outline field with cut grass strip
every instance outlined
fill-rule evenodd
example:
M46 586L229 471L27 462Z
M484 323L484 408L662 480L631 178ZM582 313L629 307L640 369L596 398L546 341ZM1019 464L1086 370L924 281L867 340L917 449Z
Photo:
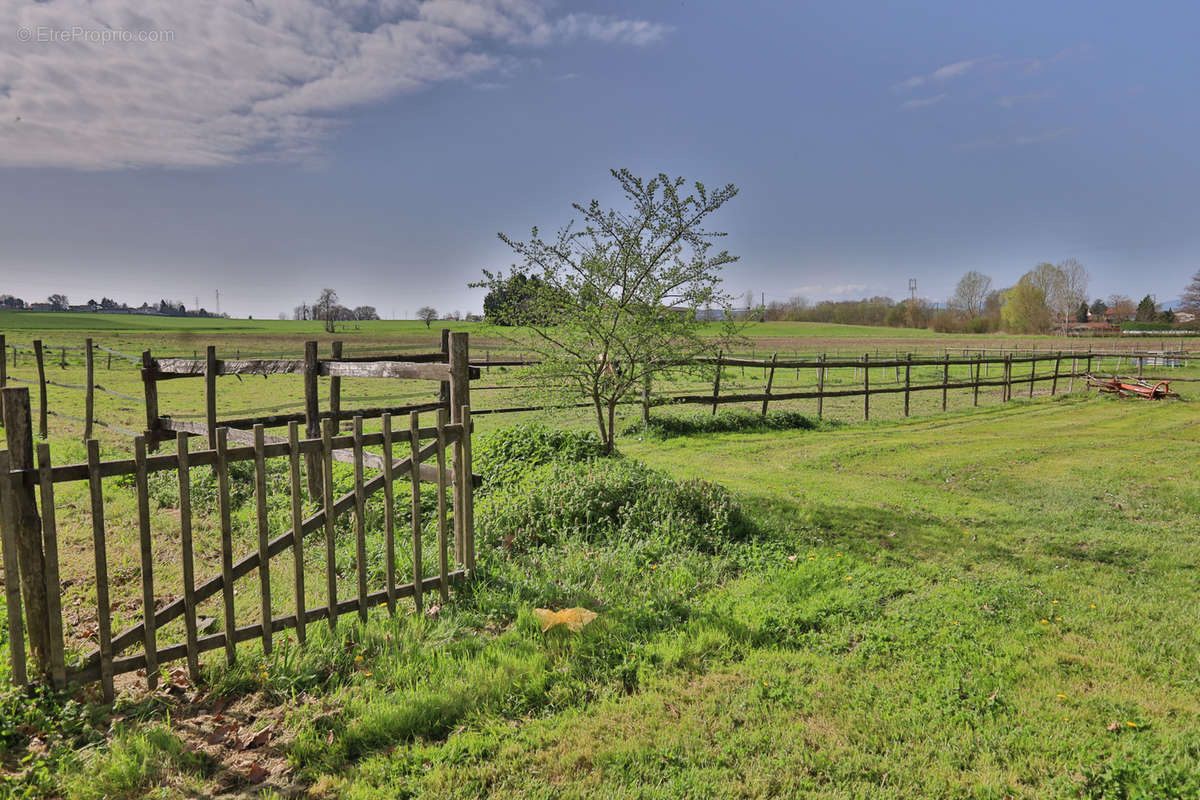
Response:
M1127 402L1074 396L915 419L799 430L625 439L617 462L588 462L585 443L522 444L528 434L493 447L495 482L480 500L481 576L471 589L431 617L345 621L334 636L317 626L306 650L285 644L267 659L250 653L236 668L209 667L206 686L175 695L127 696L111 735L89 733L89 713L47 701L4 711L10 730L54 721L91 745L58 752L39 789L73 797L134 796L154 784L166 798L221 789L248 791L248 756L268 771L258 789L336 797L981 797L1195 797L1200 790L1200 642L1194 612L1200 552L1200 479L1194 468L1200 430L1192 403ZM600 613L581 633L539 629L531 609L577 605ZM266 743L246 753L212 739L216 707ZM5 753L9 770L29 745L12 732ZM570 456L536 467L553 450Z

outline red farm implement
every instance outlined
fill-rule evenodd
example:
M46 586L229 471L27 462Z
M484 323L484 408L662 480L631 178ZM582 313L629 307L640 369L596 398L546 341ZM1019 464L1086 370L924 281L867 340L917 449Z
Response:
M1170 397L1178 398L1178 394L1172 391L1168 381L1160 381L1153 383L1133 378L1124 378L1114 377L1110 379L1101 379L1088 374L1086 378L1089 386L1097 388L1099 392L1116 394L1123 397L1138 397L1157 400Z

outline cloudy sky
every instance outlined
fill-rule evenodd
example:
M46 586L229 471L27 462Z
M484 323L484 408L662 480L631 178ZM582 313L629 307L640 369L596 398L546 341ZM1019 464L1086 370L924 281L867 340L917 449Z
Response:
M816 298L905 293L910 276L929 299L944 300L963 271L980 268L1004 286L1041 260L1081 259L1093 274L1092 293L1176 298L1200 264L1200 105L1195 100L1197 7L1192 3L1012 2L1007 3L591 2L536 0L215 0L203 3L112 0L0 1L0 290L34 300L62 291L75 303L106 294L131 302L163 297L212 307L218 289L223 312L272 317L329 284L351 305L372 303L385 315L411 316L419 305L472 311L482 297L466 283L511 261L495 233L557 228L571 217L571 201L615 200L609 167L737 184L742 193L713 221L742 260L727 272L731 291Z

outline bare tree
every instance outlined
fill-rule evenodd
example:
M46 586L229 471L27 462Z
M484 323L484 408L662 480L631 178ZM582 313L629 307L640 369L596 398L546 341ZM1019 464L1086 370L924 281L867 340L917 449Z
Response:
M436 309L430 306L424 306L417 310L417 318L425 322L428 328L432 322L438 319L438 313Z
M339 299L336 291L331 288L323 288L313 307L313 318L324 321L324 328L326 332L334 332L337 318L335 313Z
M1108 301L1107 315L1112 318L1119 320L1132 317L1136 312L1136 306L1130 297L1124 295L1114 294L1109 296Z
M1182 303L1180 310L1196 315L1200 315L1200 270L1198 270L1185 290L1182 296Z
M951 308L960 312L972 319L982 315L984 311L985 302L992 287L992 278L977 271L973 270L967 272L958 282L953 296L950 301Z
M1051 298L1052 304L1060 319L1065 322L1082 305L1086 305L1088 300L1088 287L1090 276L1083 264L1074 258L1069 258L1057 264L1057 268L1061 274L1059 289L1059 296Z
M354 320L361 321L378 320L380 317L375 307L366 305L354 308L353 313Z

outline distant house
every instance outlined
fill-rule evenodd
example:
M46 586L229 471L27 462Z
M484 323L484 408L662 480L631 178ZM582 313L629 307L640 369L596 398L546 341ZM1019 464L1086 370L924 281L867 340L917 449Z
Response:
M94 312L98 310L96 306L85 304L79 305L72 305L69 307L69 311L74 312Z
M57 310L53 304L46 302L29 303L27 307L29 311L53 311Z

